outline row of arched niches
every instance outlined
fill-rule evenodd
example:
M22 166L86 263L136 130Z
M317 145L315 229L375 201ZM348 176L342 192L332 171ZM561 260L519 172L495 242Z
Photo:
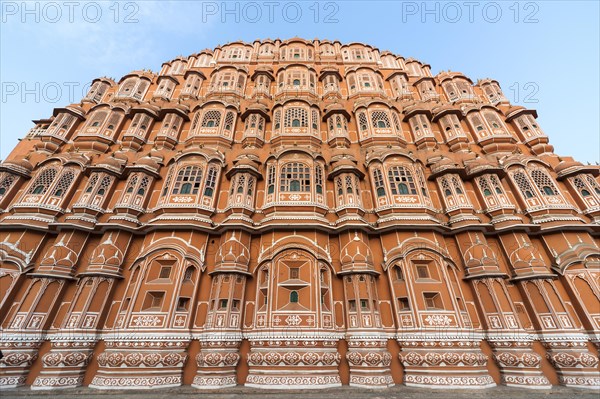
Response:
M550 388L553 384L598 389L600 332L599 168L555 155L532 110L510 105L495 80L473 82L460 73L442 72L433 77L428 65L365 45L296 39L229 44L165 63L159 74L137 70L118 81L97 78L82 102L55 109L52 118L40 120L0 166L0 363L0 389L28 385L37 390L87 385L97 388L157 388L189 384L201 389L233 386L323 388L345 385L382 388L397 384L428 387L488 387L499 384L531 388Z

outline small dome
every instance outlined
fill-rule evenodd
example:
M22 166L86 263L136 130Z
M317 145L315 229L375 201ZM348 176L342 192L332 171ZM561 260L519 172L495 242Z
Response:
M17 169L27 173L28 174L33 170L33 166L29 161L28 159L24 158L20 159L6 160L1 165L9 169Z
M92 254L90 262L90 268L101 266L120 266L123 260L123 253L113 242L110 235L107 239L95 248Z
M119 173L126 162L126 160L124 161L120 160L114 156L108 156L103 159L97 162L96 166L102 168L103 168Z
M215 256L216 262L217 264L221 264L247 266L249 262L249 255L250 257L249 249L239 240L234 231L229 238L222 243Z
M367 243L365 241L361 240L357 233L354 238L349 241L342 249L340 253L340 260L343 265L372 265L372 255Z
M510 261L514 268L535 267L545 267L545 263L543 258L539 251L532 243L528 241L523 238L522 243L519 248L512 252L510 256Z
M485 266L497 266L497 258L495 253L493 249L486 244L481 242L478 235L476 238L475 243L465 251L464 257L467 268Z
M556 173L559 174L563 173L572 169L581 167L585 166L581 163L576 161L561 161L555 168Z
M160 166L157 161L148 155L146 155L138 160L135 164L141 166L146 166L153 169L158 169Z

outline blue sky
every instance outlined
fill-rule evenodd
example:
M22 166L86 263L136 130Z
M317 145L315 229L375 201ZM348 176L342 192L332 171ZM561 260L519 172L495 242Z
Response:
M108 76L117 79L132 70L141 69L159 70L162 62L231 41L300 36L308 39L323 38L345 42L362 42L408 57L413 57L430 64L434 74L444 70L462 71L473 80L489 77L499 81L506 96L514 103L538 110L540 125L549 136L557 154L569 155L582 162L600 162L600 65L599 1L367 1L253 1L233 2L211 1L68 1L30 2L1 0L0 13L0 101L0 158L4 159L32 126L31 120L51 116L53 108L80 101L86 85L95 77Z

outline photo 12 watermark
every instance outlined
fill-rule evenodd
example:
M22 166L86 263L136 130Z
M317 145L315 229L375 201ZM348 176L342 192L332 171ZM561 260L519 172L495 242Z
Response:
M249 1L213 2L209 1L207 2L201 2L201 22L205 23L213 21L224 23L232 22L239 23L243 22L255 24L260 23L273 23L277 22L298 23L339 23L340 3L331 1L324 2L284 1L286 2L271 1L259 2Z
M120 2L116 1L1 1L0 6L1 23L5 24L10 23L21 23L25 24L38 23L48 23L52 24L65 23L95 23L106 22L130 24L139 22L140 8L141 2L131 1Z
M65 103L78 103L85 97L91 87L91 83L84 83L72 81L56 82L58 81L42 82L37 81L33 82L1 82L0 87L0 100L3 105L10 102L31 103L46 103L50 104Z
M490 23L497 23L506 21L516 23L531 24L539 22L538 15L539 17L540 6L538 2L470 1L459 2L451 1L403 1L401 4L401 19L402 23L416 22L427 23L477 23L481 22Z

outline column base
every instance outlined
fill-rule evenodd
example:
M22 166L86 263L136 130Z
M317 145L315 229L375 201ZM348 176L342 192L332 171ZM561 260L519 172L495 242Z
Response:
M405 339L400 341L401 349L399 357L404 367L404 385L427 388L462 389L476 389L487 388L497 386L487 370L488 357L481 352L478 341L462 340L435 340Z
M315 341L293 340L295 341L279 340L277 341L251 341L251 349L248 356L249 374L246 381L245 386L257 388L278 389L321 389L342 386L338 368L341 357L337 350L337 340Z

